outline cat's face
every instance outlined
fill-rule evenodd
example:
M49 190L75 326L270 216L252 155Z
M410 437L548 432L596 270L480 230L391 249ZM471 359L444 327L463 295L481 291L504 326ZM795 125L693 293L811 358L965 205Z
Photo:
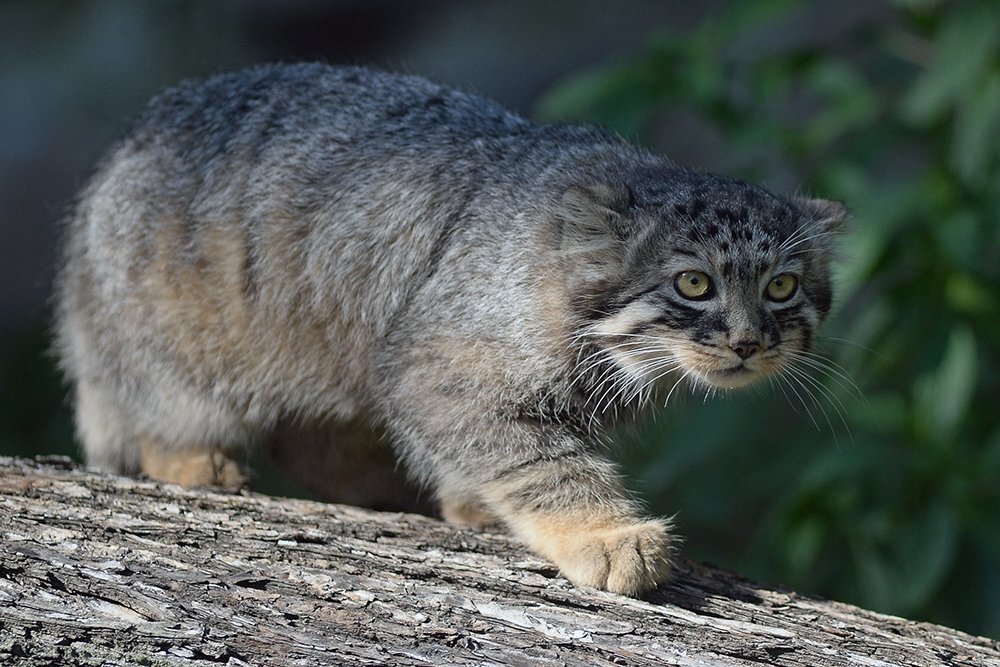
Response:
M810 365L808 351L817 327L830 308L831 296L829 276L831 241L846 216L842 205L820 200L787 200L746 184L712 176L682 172L669 182L629 188L627 194L619 188L590 188L568 196L590 198L591 216L596 210L606 226L604 256L594 260L609 267L603 287L588 305L590 315L579 336L614 362L611 379L637 393L664 384L672 389L683 377L720 388L738 387L798 365ZM569 207L581 214L588 204L580 198ZM599 225L582 230L593 238L600 234Z

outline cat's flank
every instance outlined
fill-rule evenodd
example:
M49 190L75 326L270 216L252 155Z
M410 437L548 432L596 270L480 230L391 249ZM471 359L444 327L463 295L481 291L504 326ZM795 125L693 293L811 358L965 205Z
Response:
M297 444L337 463L331 482L347 499L380 493L394 460L378 452L386 441L415 480L431 489L445 519L469 524L498 520L574 582L632 595L651 589L667 577L671 538L665 521L643 516L602 450L601 428L688 383L731 388L781 371L806 350L832 299L828 271L832 239L845 214L839 203L778 196L751 184L687 170L593 128L532 124L491 102L410 76L310 64L260 67L176 87L154 99L135 128L112 150L82 194L69 228L58 291L58 349L75 391L76 421L88 462L112 471L138 473L187 484L241 485L245 447L281 441L285 459L301 457ZM382 471L354 474L354 463Z

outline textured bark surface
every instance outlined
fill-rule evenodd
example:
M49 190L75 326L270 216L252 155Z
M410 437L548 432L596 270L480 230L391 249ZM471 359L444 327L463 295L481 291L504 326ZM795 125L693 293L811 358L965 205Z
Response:
M462 531L425 517L255 495L217 493L87 472L60 458L35 462L0 458L0 664L35 665L203 664L252 665L392 664L397 665L832 665L895 666L956 665L1000 667L999 642L759 585L716 569L681 560L672 582L642 601L571 587L548 565L502 535Z

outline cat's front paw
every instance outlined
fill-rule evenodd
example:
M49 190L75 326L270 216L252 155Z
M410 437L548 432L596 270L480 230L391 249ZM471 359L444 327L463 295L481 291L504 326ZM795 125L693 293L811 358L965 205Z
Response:
M671 549L668 527L665 521L651 520L628 523L613 522L593 524L568 522L564 521L552 522L532 537L532 546L555 563L566 578L578 585L590 586L621 594L635 596L654 588L665 580L669 574Z

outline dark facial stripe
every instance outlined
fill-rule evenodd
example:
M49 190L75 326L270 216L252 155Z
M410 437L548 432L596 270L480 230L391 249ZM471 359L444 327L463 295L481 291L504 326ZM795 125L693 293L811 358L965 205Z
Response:
M812 301L821 317L826 317L828 314L832 305L832 290L829 282L824 282L820 283L803 284L801 288L806 292L810 300Z
M697 324L692 333L692 338L695 342L706 343L721 333L725 333L727 329L727 325L722 315L718 313L714 313L703 318Z
M661 283L653 283L640 287L633 288L634 291L621 293L609 300L601 303L592 310L588 315L588 319L595 320L614 315L636 301L656 291L661 288Z
M650 303L660 309L660 315L646 322L639 323L630 333L642 333L656 326L664 326L680 331L689 330L704 316L705 312L669 295L661 290L647 298Z

